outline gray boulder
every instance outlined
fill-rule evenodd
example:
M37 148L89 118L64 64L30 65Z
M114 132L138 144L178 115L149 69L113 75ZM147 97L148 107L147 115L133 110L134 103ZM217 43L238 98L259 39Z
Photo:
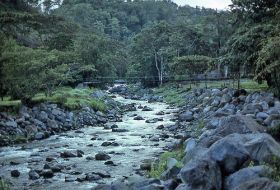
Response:
M242 169L232 174L228 177L227 177L225 181L225 185L224 189L227 190L231 190L237 187L241 184L254 179L265 176L271 172L271 169L265 166L257 166L253 167L250 167Z
M250 158L249 154L245 148L238 142L242 141L237 138L229 139L231 138L223 138L215 143L210 147L209 152L208 152L211 158L212 159L218 163L221 169L222 173L226 175L234 172L238 170L243 164L245 162Z
M232 189L233 190L278 190L280 189L280 185L270 179L266 178L256 178L251 180L250 180L238 185L238 186Z
M180 173L182 181L186 184L190 186L190 189L213 190L213 189L217 190L220 190L222 187L222 177L220 169L217 163L214 161L208 158L203 158L195 160L192 160L189 162L182 168Z
M193 114L191 111L187 111L185 112L180 114L179 116L179 120L182 121L192 121L194 119Z

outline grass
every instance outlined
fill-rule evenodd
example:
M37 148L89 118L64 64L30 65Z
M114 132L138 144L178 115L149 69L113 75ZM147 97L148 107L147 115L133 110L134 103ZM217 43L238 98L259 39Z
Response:
M89 106L95 110L96 111L102 111L102 112L106 110L106 106L104 102L101 100L95 99L90 97L90 94L94 91L91 89L75 89L68 87L62 87L54 91L52 96L47 96L43 93L39 93L35 95L32 99L32 104L36 104L44 102L56 103L59 104L64 107L71 110L76 110L80 109L84 106ZM21 104L20 100L11 101L7 96L4 100L5 101L0 101L0 107L5 107L9 106L14 107L18 106L20 108Z
M9 190L10 188L10 187L5 180L1 179L0 180L0 190Z
M183 86L179 88L178 88L174 85L166 84L168 85L165 85L156 89L155 90L154 92L156 95L163 96L164 101L170 104L173 104L179 106L179 105L183 105L185 101L183 97L183 93L189 91L189 87L187 86Z
M148 176L154 178L160 178L161 174L167 169L167 159L170 158L175 158L178 162L176 166L180 168L183 166L182 160L184 156L184 152L183 147L180 147L179 149L169 152L165 152L161 154L159 159L158 163L156 163L152 164L152 167L150 172L149 170Z
M203 82L198 83L194 84L182 84L178 85L172 84L166 84L160 87L155 89L154 92L156 95L163 96L165 102L169 104L173 104L178 106L183 105L185 101L184 98L184 93L188 91L192 88L192 89L197 88L205 88L207 85L207 88L222 88L224 87L237 88L237 81L235 81L234 85L232 81L207 81L207 83ZM268 86L266 82L263 82L263 84L259 84L256 82L252 80L247 79L243 79L241 80L241 84L240 88L245 89L250 92L257 91L264 91L268 90Z

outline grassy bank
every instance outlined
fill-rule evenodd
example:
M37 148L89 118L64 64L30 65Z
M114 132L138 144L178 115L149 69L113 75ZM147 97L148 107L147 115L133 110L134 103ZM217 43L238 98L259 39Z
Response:
M98 111L105 111L106 107L105 103L101 100L95 99L90 97L90 94L95 90L93 89L75 89L68 87L61 87L63 88L59 88L54 91L52 96L47 96L43 93L36 94L32 99L32 103L37 104L44 102L55 103L60 105L70 110L76 110L81 108L84 106L89 106L95 110ZM8 97L5 97L3 101L1 99L0 104L0 108L2 109L6 109L6 111L15 112L21 105L21 101L19 100L12 100Z
M237 82L233 83L232 81L207 81L209 82L204 82L193 84L177 84L167 83L160 87L155 89L154 92L157 95L163 96L165 102L169 104L173 104L177 106L183 105L185 101L184 98L184 94L190 90L196 88L206 88L204 87L211 88L219 88L224 87L237 88ZM245 89L250 92L259 91L266 91L269 89L265 81L263 84L258 84L258 83L252 80L241 80L241 85L240 85L242 89Z

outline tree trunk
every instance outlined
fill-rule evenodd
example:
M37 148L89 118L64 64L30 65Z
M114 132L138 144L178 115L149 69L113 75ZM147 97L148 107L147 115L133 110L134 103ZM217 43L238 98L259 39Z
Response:
M158 78L160 83L161 76L160 67L159 69L158 61L157 52L155 52L155 62L158 73Z
M162 55L161 57L161 63L160 76L160 85L164 84L163 83L163 69L164 71L163 67L164 63L164 59Z

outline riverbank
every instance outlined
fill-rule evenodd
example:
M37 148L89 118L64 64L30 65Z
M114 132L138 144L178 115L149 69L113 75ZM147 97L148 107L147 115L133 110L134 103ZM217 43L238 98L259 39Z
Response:
M177 116L176 124L170 129L165 130L173 131L187 138L184 144L184 156L182 160L177 160L171 157L166 160L164 172L157 176L159 179L138 179L136 184L134 179L122 179L111 184L101 185L94 189L172 189L181 190L214 189L243 190L252 189L256 190L269 189L279 189L279 177L280 169L279 165L280 155L279 134L280 104L279 100L270 93L266 92L248 92L244 90L238 91L226 88L215 88L211 89L196 89L185 92L183 97L184 101ZM182 166L178 168L178 162L183 162Z
M109 189L125 190L136 189L216 189L262 189L278 189L280 167L278 163L280 159L280 146L277 141L279 137L280 101L269 92L248 92L244 90L238 91L227 88L195 89L189 90L180 89L180 110L160 102L166 101L166 97L158 93L154 95L151 89L142 89L138 87L117 86L111 89L111 93L121 94L122 97L113 95L114 101L123 103L118 108L122 111L117 120L108 121L97 125L89 124L80 129L57 135L42 141L36 141L28 144L27 152L36 151L23 157L24 163L28 163L26 169L18 170L12 165L17 161L5 162L4 166L7 175L17 175L16 169L24 181L16 177L11 177L12 183L27 182L29 188L50 187L54 188ZM11 151L12 156L18 151L26 151L25 147L19 148ZM166 152L159 157L160 153L180 147L181 148L170 153ZM34 170L38 179L31 180ZM45 172L51 170L52 174L45 176ZM63 163L60 169L56 170L59 163ZM41 149L43 144L50 148ZM78 169L83 172L72 173ZM9 152L3 149L3 155ZM54 156L49 158L48 154ZM103 164L99 164L101 159ZM13 166L16 170L11 170Z
M147 101L126 99L113 95L114 102L118 102L121 113L117 118L110 118L105 111L103 118L107 118L106 122L97 122L90 123L78 129L76 127L68 132L60 131L52 135L48 138L18 145L4 147L0 149L1 175L9 185L11 189L89 189L99 184L113 181L124 176L128 177L135 176L139 177L145 175L145 169L150 166L152 161L157 158L159 154L172 148L174 144L178 144L179 140L172 134L167 134L159 129L158 126L166 126L173 125L173 115L176 110L163 103L148 103ZM85 111L89 112L89 108L85 108L80 111ZM86 121L98 121L93 118ZM57 107L55 109L62 109Z

